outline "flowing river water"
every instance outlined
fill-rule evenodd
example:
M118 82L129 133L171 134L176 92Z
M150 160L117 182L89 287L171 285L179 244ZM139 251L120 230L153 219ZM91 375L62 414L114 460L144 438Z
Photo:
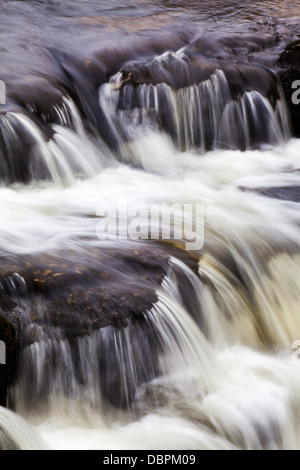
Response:
M6 83L7 101L0 109L0 313L15 326L19 341L15 376L6 394L6 407L0 407L0 449L300 449L300 361L295 344L300 338L300 209L300 140L293 137L288 111L274 63L287 44L296 39L299 32L300 1L157 1L48 1L1 1L0 38L0 79ZM181 222L181 205L203 207L204 216L194 229L202 244L194 249L186 249L186 240L150 240L124 236L108 237L103 224L104 211L122 206L140 211L153 205L175 206L173 229ZM149 220L139 217L140 228L147 229ZM191 226L195 220L191 208L187 218ZM119 231L127 223L121 217ZM159 217L150 222L160 225Z

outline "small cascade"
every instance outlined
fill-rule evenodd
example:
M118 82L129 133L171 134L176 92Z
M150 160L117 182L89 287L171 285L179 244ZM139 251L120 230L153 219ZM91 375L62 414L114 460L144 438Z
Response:
M199 272L205 284L201 288L203 304L206 308L206 314L219 320L221 327L219 331L215 329L215 343L223 344L237 341L258 346L268 347L272 345L289 348L293 342L293 339L300 337L300 323L297 312L300 306L300 294L297 285L297 280L300 274L299 266L299 255L292 255L284 254L275 256L264 264L260 264L255 257L252 263L245 264L243 257L235 252L235 262L241 278L247 279L246 290L242 282L229 273L225 266L212 257L205 257L200 261Z
M24 347L20 367L20 376L13 397L18 410L24 413L31 411L55 408L63 396L75 400L82 401L96 410L100 410L108 404L124 407L128 407L133 399L138 388L142 384L154 378L158 373L158 366L154 348L155 338L155 331L147 329L147 325L143 319L138 326L130 322L127 327L120 329L110 326L101 329L84 336L71 339L67 339L59 328L49 328L46 340L42 330L36 327L36 341L31 344L26 344L28 336L32 334L32 327L29 323L24 336ZM79 323L81 318L76 318Z
M80 112L73 100L67 96L63 97L61 103L53 105L50 113L38 115L36 110L28 106L25 112L11 110L0 115L0 179L6 184L17 182L27 183L31 181L48 180L61 184L74 182L77 178L88 177L99 173L108 163L112 164L116 157L125 162L136 163L135 150L129 147L130 142L141 140L151 132L155 132L157 136L164 134L170 136L178 150L183 151L192 149L201 153L214 149L248 149L280 145L290 137L288 114L283 97L279 99L271 97L274 103L257 91L245 91L236 96L232 93L230 84L222 70L218 70L201 83L175 89L166 83L133 85L124 80L120 71L99 88L99 106L113 143L110 152L99 134L92 136L87 133ZM282 97L279 85L277 85L277 95Z
M163 287L168 292L162 292L158 294L159 300L150 312L148 319L155 327L163 352L160 358L161 364L161 368L163 372L162 376L158 381L161 385L166 386L172 391L177 390L182 394L191 397L200 397L212 392L219 385L222 374L222 369L218 363L214 352L209 343L184 308L179 306L177 302L169 295L168 282Z
M53 110L52 122L56 122L58 124L62 126L67 127L75 131L81 137L85 135L84 125L83 124L82 119L78 110L75 104L71 98L67 96L64 96L60 105L54 105Z
M175 90L165 83L160 83L156 85L144 84L136 86L127 83L120 72L110 79L109 83L103 85L99 91L99 102L107 117L114 135L120 146L124 141L136 139L144 133L150 130L166 132L172 139L177 148L182 151L193 149L203 152L213 149L239 149L243 150L260 147L264 145L278 145L283 143L290 135L289 119L283 97L277 101L273 107L269 99L256 91L246 91L236 98L232 94L231 89L225 74L222 70L217 70L209 79L197 84ZM280 89L278 84L278 94Z
M11 411L4 408L0 407L0 450L47 450L47 446L35 430L20 417Z
M57 325L40 326L41 322L47 323L47 312L39 311L39 323L33 323L28 308L23 307L21 349L18 380L11 394L11 399L20 413L43 411L49 407L55 409L62 397L83 402L98 411L107 408L107 404L128 409L142 391L153 381L169 389L200 396L212 391L218 382L215 374L210 372L219 368L215 361L214 354L207 340L184 306L184 298L174 298L168 286L175 278L177 283L186 275L186 285L190 285L191 290L195 290L195 275L182 263L173 258L161 290L157 292L158 301L137 320L130 320L122 327L109 326L93 331L92 319L83 331L90 330L88 334L68 337L65 331ZM73 321L78 327L82 322L82 314L79 310L77 316L73 314Z
M100 142L94 142L86 133L79 113L74 103L69 98L65 98L61 107L54 106L55 122L43 126L28 115L16 112L8 112L0 115L0 179L5 183L22 182L27 183L33 180L48 180L60 184L71 183L79 178L92 176L98 173L106 166L107 158L107 151L104 144Z

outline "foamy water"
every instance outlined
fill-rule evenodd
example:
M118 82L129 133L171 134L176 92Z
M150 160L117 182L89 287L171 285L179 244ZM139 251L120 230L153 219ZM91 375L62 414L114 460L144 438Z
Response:
M281 84L275 70L278 57L286 45L297 37L299 10L289 2L216 2L129 2L119 8L118 2L30 2L0 2L7 19L3 32L3 46L0 51L8 94L7 106L0 111L0 254L2 258L0 288L2 313L20 324L18 375L8 391L8 408L0 408L0 449L179 449L196 450L213 449L300 449L299 409L300 275L299 229L300 139L292 139L291 124ZM185 230L180 238L156 237L154 241L138 234L180 232L184 206ZM149 219L149 210L156 205L161 209ZM190 245L190 232L199 244ZM135 217L134 231L126 230ZM41 27L46 18L48 29ZM168 220L170 206L173 218Z
M20 411L28 423L21 425L17 416L10 415L10 433L20 446L36 446L30 437L24 434L25 444L19 441L20 426L31 426L31 431L49 448L120 449L165 449L298 448L299 442L297 396L300 392L300 382L297 378L299 364L292 361L292 342L300 337L299 309L300 305L300 292L297 280L300 274L298 229L300 220L299 209L296 203L264 197L252 192L240 191L239 186L252 188L297 185L300 179L298 157L300 141L292 140L283 146L259 151L214 151L202 156L191 153L178 153L168 137L149 133L142 153L141 142L132 145L138 155L142 154L145 160L151 160L153 150L159 145L164 154L161 165L156 160L155 173L115 163L91 178L65 186L54 183L42 183L37 186L14 186L1 189L2 249L18 252L54 249L58 244L67 248L75 245L80 251L80 236L95 238L97 223L96 212L100 205L109 202L117 206L120 194L131 204L138 198L145 204L153 203L200 202L205 204L205 244L199 260L200 280L190 271L179 263L178 270L186 271L196 292L196 308L207 324L207 340L184 307L185 303L177 289L171 266L158 302L152 309L147 321L156 323L165 352L161 359L162 375L140 390L128 412L94 413L83 401L51 397L50 412L42 417L33 416L20 406ZM220 257L221 253L234 259L246 287L232 275ZM164 159L168 158L168 170Z

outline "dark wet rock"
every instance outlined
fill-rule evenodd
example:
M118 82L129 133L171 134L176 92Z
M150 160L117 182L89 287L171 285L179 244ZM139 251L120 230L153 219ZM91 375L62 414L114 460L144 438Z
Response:
M18 335L17 330L14 324L13 325L13 320L9 321L1 314L1 308L0 311L0 341L3 342L0 348L0 406L5 406L7 399L7 390L14 380L17 368L17 356L19 344L18 343ZM2 347L4 342L5 348Z
M281 68L278 73L281 82L283 87L284 93L290 112L293 129L293 132L296 137L300 137L300 104L296 104L293 99L293 96L296 90L294 84L296 81L300 81L300 39L290 44L282 53L278 61L278 64ZM299 85L297 88L299 89Z
M121 45L117 40L111 44L102 46L98 44L96 50L72 53L54 47L42 48L32 56L32 70L24 75L20 72L16 77L13 69L8 68L7 74L1 75L1 79L7 83L7 104L2 106L0 110L0 178L7 183L20 182L27 182L31 179L49 179L49 172L41 158L37 163L32 161L36 158L36 144L28 130L18 123L8 123L14 130L14 137L5 135L5 128L6 115L13 121L12 112L29 117L38 128L47 141L55 135L51 125L59 122L56 110L61 107L64 98L71 97L79 111L87 131L93 135L100 136L113 151L117 149L115 138L108 123L105 113L99 105L97 93L99 88L109 77L117 72L123 64L131 58L142 58L156 55L168 50L176 50L187 42L189 34L184 32L178 33L162 32L154 38L141 38L138 42L131 38L124 40Z
M124 40L122 44L114 43L107 47L101 47L97 50L89 54L75 55L56 49L49 50L56 67L60 68L59 83L73 99L83 117L87 129L92 133L99 134L108 146L113 150L117 149L115 138L108 123L107 118L98 101L98 89L112 75L118 72L119 68L131 58L138 58L142 60L146 57L150 57L162 53L166 50L175 50L183 45L188 40L189 34L184 32L176 34L166 32L163 34L158 34L157 38L149 40L144 38L137 42L131 38Z
M300 186L289 186L287 187L262 188L251 188L241 187L240 190L247 192L252 192L271 198L287 201L295 202L300 203Z
M188 46L182 50L182 55L179 56L169 53L163 58L142 62L130 62L122 67L121 71L123 75L123 85L130 84L137 86L143 84L154 84L165 83L175 90L189 86L194 84L198 84L208 79L218 70L222 70L227 78L232 95L234 99L241 95L244 91L257 91L263 95L275 101L279 98L278 93L277 85L274 73L261 65L253 65L243 62L232 62L214 58L208 58L201 53L195 50L193 46Z
M285 50L282 53L279 59L279 64L284 67L300 67L300 40L297 40L287 46Z
M53 107L60 105L66 92L62 85L52 77L53 83L50 80L43 77L30 76L24 80L22 76L19 82L15 82L13 87L8 87L8 91L11 102L12 101L16 104L28 110L39 118L41 117L44 122L53 111Z
M20 257L1 263L0 275L3 288L0 304L3 310L11 311L18 305L22 306L26 302L30 308L30 318L39 325L63 328L66 336L70 336L87 333L88 327L95 329L110 325L117 327L125 326L129 317L152 306L157 297L151 291L146 298L146 292L149 282L153 286L159 285L167 268L167 260L161 260L155 257L147 258L147 254L135 252L123 254L118 250L114 253L102 252L84 252L84 254L66 253L64 257L47 255ZM73 321L72 315L80 318ZM132 283L126 283L130 277Z
M261 33L249 34L231 34L211 33L200 37L191 43L190 49L206 57L227 60L244 60L248 58L249 54L253 54L265 50L269 50L278 44L279 38L277 33L259 32Z
M146 247L139 249L124 249L116 247L112 250L103 248L82 250L77 254L73 252L53 255L40 254L39 256L32 255L3 258L0 261L0 279L2 287L0 299L0 307L7 315L25 304L30 307L30 319L38 325L62 328L66 337L84 335L91 329L99 329L109 325L118 328L126 327L129 319L138 320L140 313L150 309L157 299L155 291L160 285L168 270L170 254L173 252L186 258L186 262L193 260L191 255L184 256L184 251L169 245L165 247L156 248L154 252ZM193 265L196 271L196 260Z
M114 406L127 406L134 397L137 388L159 374L159 354L161 347L157 332L148 320L148 313L157 301L157 290L168 272L171 255L182 258L191 269L197 272L197 258L171 245L152 244L135 248L126 247L80 249L78 253L72 252L57 253L52 255L43 254L12 257L3 257L0 261L0 280L2 287L0 298L0 309L7 318L18 318L21 326L20 343L20 358L18 381L22 391L22 399L30 406L36 407L51 393L62 393L73 396L79 389L88 390L91 373L99 387L99 396Z

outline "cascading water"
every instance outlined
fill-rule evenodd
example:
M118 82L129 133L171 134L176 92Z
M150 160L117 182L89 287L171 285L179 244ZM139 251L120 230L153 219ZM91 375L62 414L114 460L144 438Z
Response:
M162 2L137 2L122 13L90 0L70 10L59 1L48 12L57 19L49 26L54 36L46 42L35 28L40 44L21 60L25 78L21 87L8 51L2 51L8 94L7 103L0 112L0 340L6 341L6 364L0 355L0 404L0 439L1 449L300 449L299 410L300 379L297 347L300 340L300 247L299 236L300 140L292 137L289 109L277 73L277 58L286 45L282 39L288 28L290 43L299 31L293 19L280 20L283 9L289 19L287 2L275 2L274 19L262 26L254 22L261 7L254 1L249 16L244 10L246 2L240 2L235 12L244 34L232 22L231 2L222 2L218 19L222 33L215 34L210 2L190 3L196 19L183 7L158 6ZM14 23L22 10L38 23L47 3L11 2L3 8ZM184 221L189 227L178 240L170 236L182 227L182 207L188 208ZM194 250L187 248L191 231L203 243ZM204 207L204 219L199 223L191 207ZM70 31L82 33L83 43L70 41ZM150 219L148 209L155 205L161 209ZM136 229L134 238L128 237L128 225ZM123 45L124 27L130 39ZM122 210L115 219L112 209ZM179 20L188 32L180 32ZM33 68L43 64L44 73ZM148 239L153 232L162 235Z
M287 113L282 100L278 100L273 108L269 100L256 91L245 92L238 99L234 99L226 77L223 71L217 70L208 80L175 91L169 86L164 83L153 86L144 84L136 87L127 84L121 72L111 78L109 83L102 86L99 91L99 102L108 117L112 131L120 146L124 146L124 140L131 140L139 137L148 130L158 131L164 131L171 136L177 148L184 151L194 148L204 152L208 150L221 148L240 149L245 150L261 145L280 145L289 137L289 125ZM123 158L128 158L125 151Z

